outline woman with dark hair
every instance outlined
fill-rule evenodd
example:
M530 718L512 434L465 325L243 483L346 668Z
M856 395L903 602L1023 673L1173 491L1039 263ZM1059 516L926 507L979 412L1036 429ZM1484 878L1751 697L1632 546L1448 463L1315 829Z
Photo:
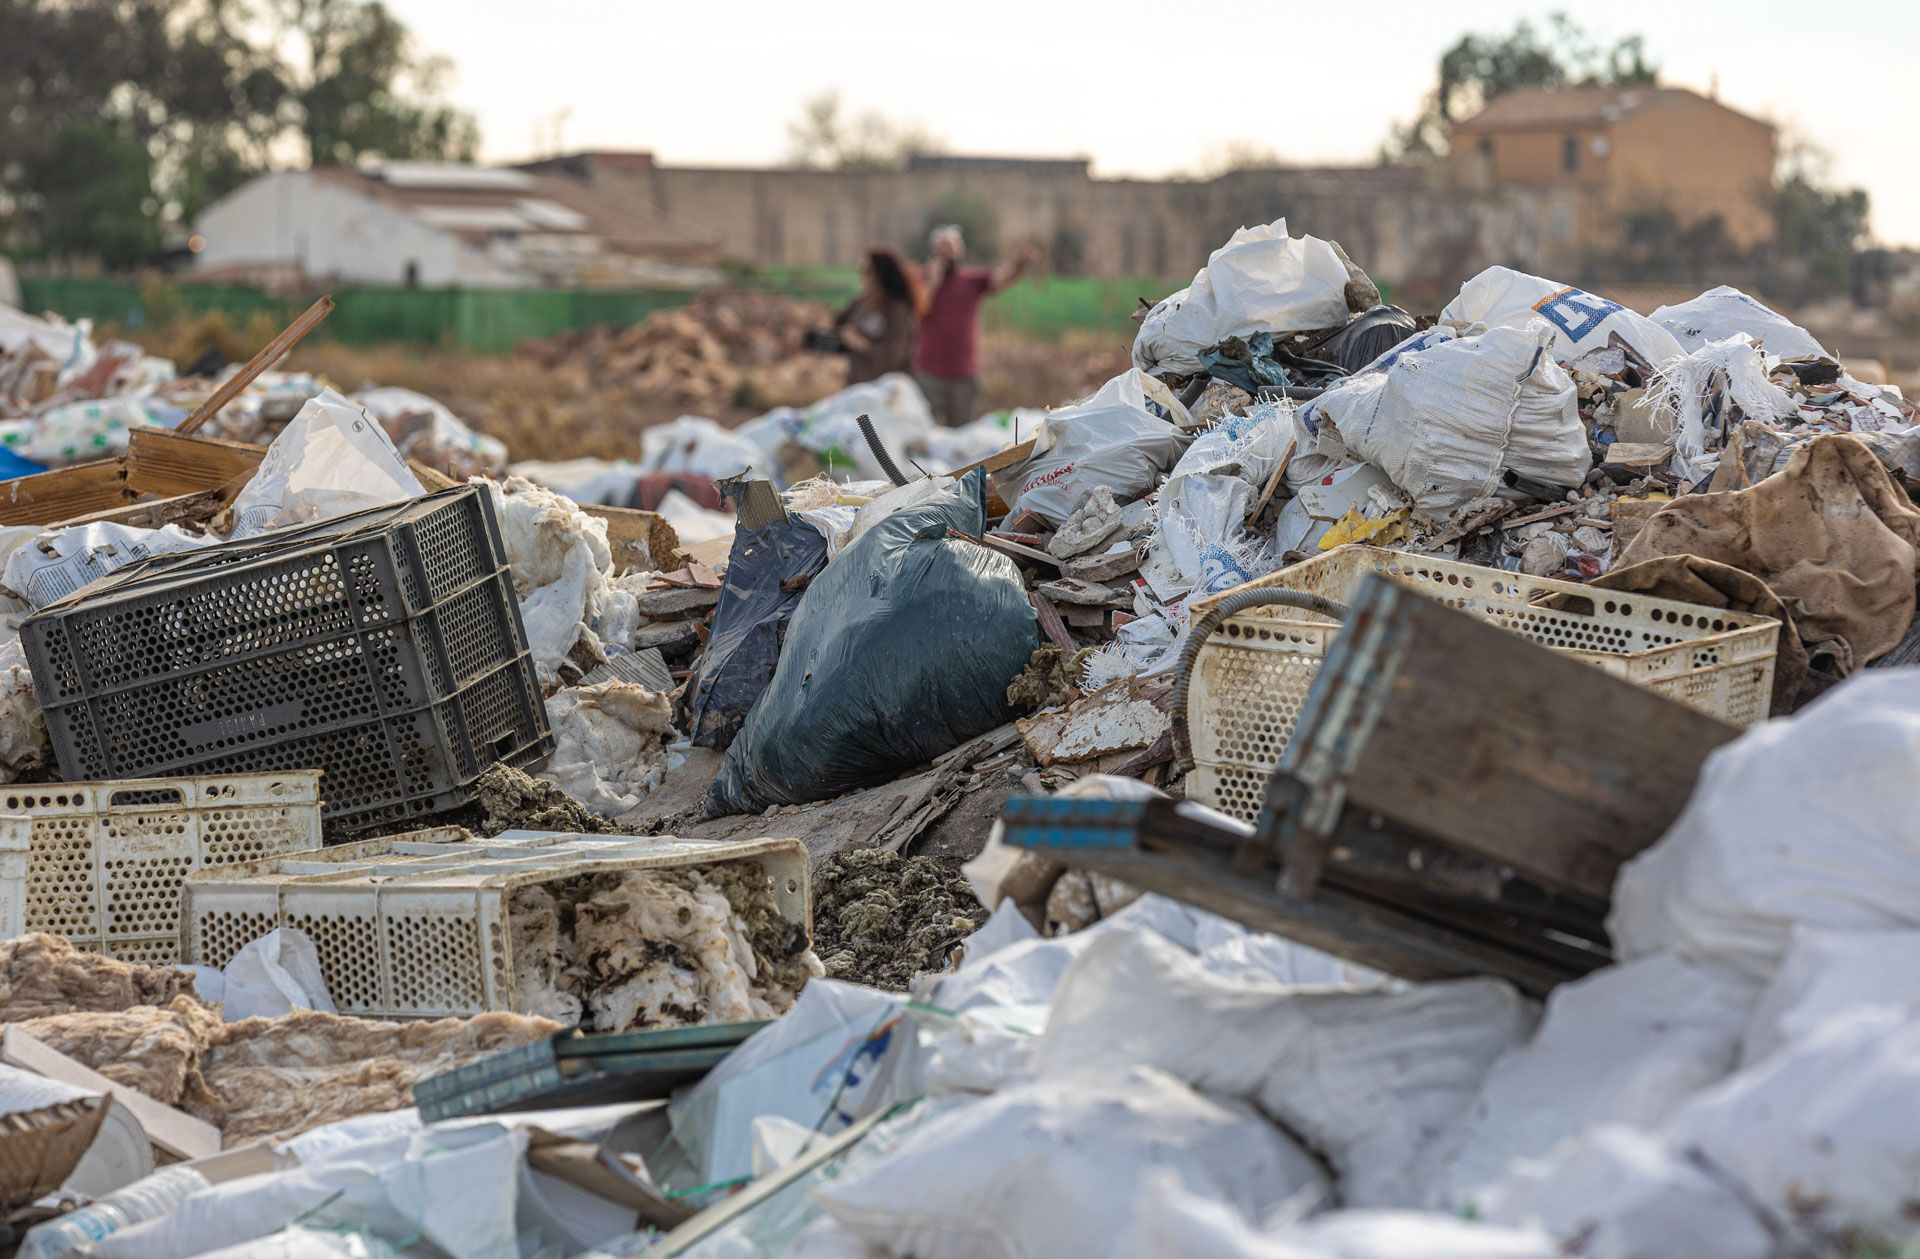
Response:
M873 379L890 372L912 371L917 344L919 322L928 305L920 274L894 248L878 247L869 250L862 272L862 292L836 317L835 328L849 357L849 384Z

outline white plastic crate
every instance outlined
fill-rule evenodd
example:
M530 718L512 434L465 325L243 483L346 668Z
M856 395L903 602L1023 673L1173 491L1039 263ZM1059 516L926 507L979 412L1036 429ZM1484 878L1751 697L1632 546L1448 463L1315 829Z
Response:
M781 917L810 932L810 861L798 839L728 841L513 831L491 839L467 840L458 828L436 828L240 866L202 870L186 883L185 961L221 968L241 946L277 927L296 927L314 939L329 993L341 1014L396 1018L435 1018L513 1009L514 980L509 900L517 888L585 874L751 861L765 870Z
M319 770L271 773L0 786L0 813L25 818L29 838L20 929L61 934L77 947L130 961L163 964L180 962L181 883L192 871L322 846Z
M1566 652L1624 679L1737 725L1749 725L1768 716L1780 624L1774 619L1358 545L1347 545L1236 588L1293 588L1348 603L1367 574L1378 573L1546 646ZM1270 606L1243 611L1222 624L1197 654L1186 708L1194 768L1187 779L1187 796L1250 823L1263 807L1265 784L1286 747L1322 659L1341 627L1306 609ZM1231 591L1195 603L1191 614L1196 621ZM1544 607L1546 600L1566 596L1566 607Z
M16 937L28 930L25 919L28 871L30 856L31 823L26 817L0 816L0 939Z

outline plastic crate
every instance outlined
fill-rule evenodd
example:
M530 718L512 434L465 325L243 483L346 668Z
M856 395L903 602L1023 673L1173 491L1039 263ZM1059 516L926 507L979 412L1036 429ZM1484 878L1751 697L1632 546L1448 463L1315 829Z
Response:
M763 1020L625 1033L585 1034L567 1030L545 1040L506 1050L422 1080L413 1087L413 1098L425 1123L471 1115L592 1105L667 1097L676 1088L697 1081L749 1037L771 1023Z
M185 961L221 968L242 945L277 927L295 927L314 939L330 994L341 1014L396 1018L463 1016L513 1008L514 979L509 901L515 888L584 874L752 861L765 870L782 917L810 931L810 868L805 846L795 838L726 842L694 839L513 832L487 840L466 840L457 828L437 829L356 842L293 857L198 872L185 885Z
M1294 588L1341 602L1349 602L1365 575L1378 572L1450 606L1468 611L1543 645L1567 652L1640 686L1744 727L1768 716L1780 622L1769 618L1357 545L1347 545L1236 588ZM1229 617L1197 654L1186 713L1195 769L1187 777L1187 796L1249 823L1260 813L1267 779L1280 760L1338 623L1306 610L1269 605ZM1195 620L1232 591L1194 603ZM1567 606L1543 606L1551 598Z
M184 880L192 871L321 847L320 772L295 771L281 774L13 785L0 789L0 873L1 887L7 862L21 862L18 902L10 891L0 921L6 935L39 930L64 936L76 947L130 961L167 965L181 961L180 907ZM15 833L23 840L17 857L10 847Z
M387 507L129 566L30 617L21 634L63 778L108 780L157 774L322 769L325 818L345 832L388 826L469 802L475 778L496 761L527 765L551 751L552 741L489 494L464 486Z

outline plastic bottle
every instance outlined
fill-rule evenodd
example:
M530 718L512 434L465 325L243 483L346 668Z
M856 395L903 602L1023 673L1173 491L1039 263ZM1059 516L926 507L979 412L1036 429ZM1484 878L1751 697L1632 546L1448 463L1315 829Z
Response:
M177 1165L160 1170L80 1208L36 1226L27 1233L18 1250L16 1259L64 1259L85 1245L142 1222L164 1215L195 1191L209 1187L211 1182L200 1172Z

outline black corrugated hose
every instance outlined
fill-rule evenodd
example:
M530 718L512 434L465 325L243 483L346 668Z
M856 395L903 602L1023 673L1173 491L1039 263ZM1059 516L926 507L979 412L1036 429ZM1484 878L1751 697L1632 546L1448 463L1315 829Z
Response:
M1228 618L1250 608L1279 605L1313 611L1343 623L1350 611L1346 605L1300 590L1268 587L1236 590L1227 594L1191 627L1176 663L1174 686L1169 699L1175 770L1183 774L1191 771L1193 764L1186 715L1192 666L1201 647Z

